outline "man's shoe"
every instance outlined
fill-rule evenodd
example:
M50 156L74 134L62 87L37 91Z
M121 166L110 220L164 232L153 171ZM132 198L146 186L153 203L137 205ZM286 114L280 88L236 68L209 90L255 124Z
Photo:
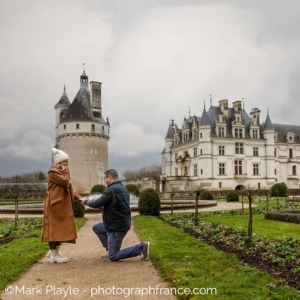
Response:
M143 247L141 251L143 255L144 256L140 259L143 260L144 260L148 258L149 254L150 246L150 242L143 242L142 245L143 243Z
M108 257L109 259L108 254L101 256L102 259L108 259Z

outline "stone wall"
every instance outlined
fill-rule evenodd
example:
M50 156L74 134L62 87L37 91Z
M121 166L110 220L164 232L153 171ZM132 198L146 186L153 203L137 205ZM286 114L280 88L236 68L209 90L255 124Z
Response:
M46 193L47 187L47 182L42 182L40 183L0 183L0 199L6 199L9 197L7 196L13 197L18 196L18 199L44 199Z

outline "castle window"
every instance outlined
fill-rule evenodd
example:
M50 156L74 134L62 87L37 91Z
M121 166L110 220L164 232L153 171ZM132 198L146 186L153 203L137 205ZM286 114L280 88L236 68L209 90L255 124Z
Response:
M258 175L259 173L258 164L253 164L253 175Z
M221 190L222 186L222 182L219 182L219 187Z
M261 186L260 182L258 182L258 190L260 190Z
M289 149L289 158L293 158L293 149Z
M66 125L63 126L64 130L66 129Z
M197 176L197 164L194 164L194 176Z
M292 169L292 173L293 175L297 175L296 172L297 174L296 170L296 166L293 166Z
M258 139L258 131L257 130L253 130L253 139Z
M200 138L202 138L202 133L200 133Z
M178 176L178 168L175 168L175 176Z
M258 156L258 147L253 147L253 156Z
M198 156L197 155L197 148L193 148L194 153L194 157Z
M102 126L102 133L104 133L104 126Z
M76 129L79 129L81 127L79 125L81 124L76 124Z
M275 176L277 173L276 169L275 168L274 170Z
M225 153L224 146L219 146L219 155L225 155Z
M219 166L219 175L225 175L225 164L224 163L220 163Z
M238 138L242 138L243 136L243 129L236 128L235 131L235 137Z
M276 148L274 148L274 155L276 158Z
M223 127L219 127L218 130L218 136L221 137L225 137L225 128Z
M242 173L242 160L236 160L235 163L235 175L241 175Z
M175 153L175 160L179 159L178 158L178 153Z
M95 124L92 124L91 127L92 130L95 130Z
M203 169L201 169L201 175L203 175Z
M203 151L202 153L202 149L200 149L200 155L202 155Z
M235 153L238 154L243 154L243 143L235 143Z

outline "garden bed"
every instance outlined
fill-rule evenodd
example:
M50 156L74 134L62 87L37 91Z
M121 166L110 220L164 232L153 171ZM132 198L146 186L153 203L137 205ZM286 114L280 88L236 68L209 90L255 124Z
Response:
M271 240L257 236L249 238L244 230L235 230L217 223L210 224L202 222L197 227L193 226L194 220L192 216L188 217L183 217L184 220L180 220L178 216L174 217L170 215L164 215L164 217L159 217L159 219L177 228L182 228L184 232L216 248L216 249L235 254L242 264L251 266L267 272L272 275L281 279L280 284L290 285L300 291L300 241L289 238L284 241Z

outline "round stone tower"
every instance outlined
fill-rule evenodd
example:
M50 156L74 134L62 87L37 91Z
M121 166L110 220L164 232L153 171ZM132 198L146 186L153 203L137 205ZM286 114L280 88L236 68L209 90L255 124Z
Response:
M71 173L71 179L76 191L80 193L89 192L95 184L104 184L103 173L108 169L108 145L110 124L108 119L105 121L102 114L101 91L101 83L92 81L89 86L88 77L84 71L80 78L80 88L75 98L71 104L65 90L59 102L55 105L56 115L56 147L66 152L70 158L69 162Z

